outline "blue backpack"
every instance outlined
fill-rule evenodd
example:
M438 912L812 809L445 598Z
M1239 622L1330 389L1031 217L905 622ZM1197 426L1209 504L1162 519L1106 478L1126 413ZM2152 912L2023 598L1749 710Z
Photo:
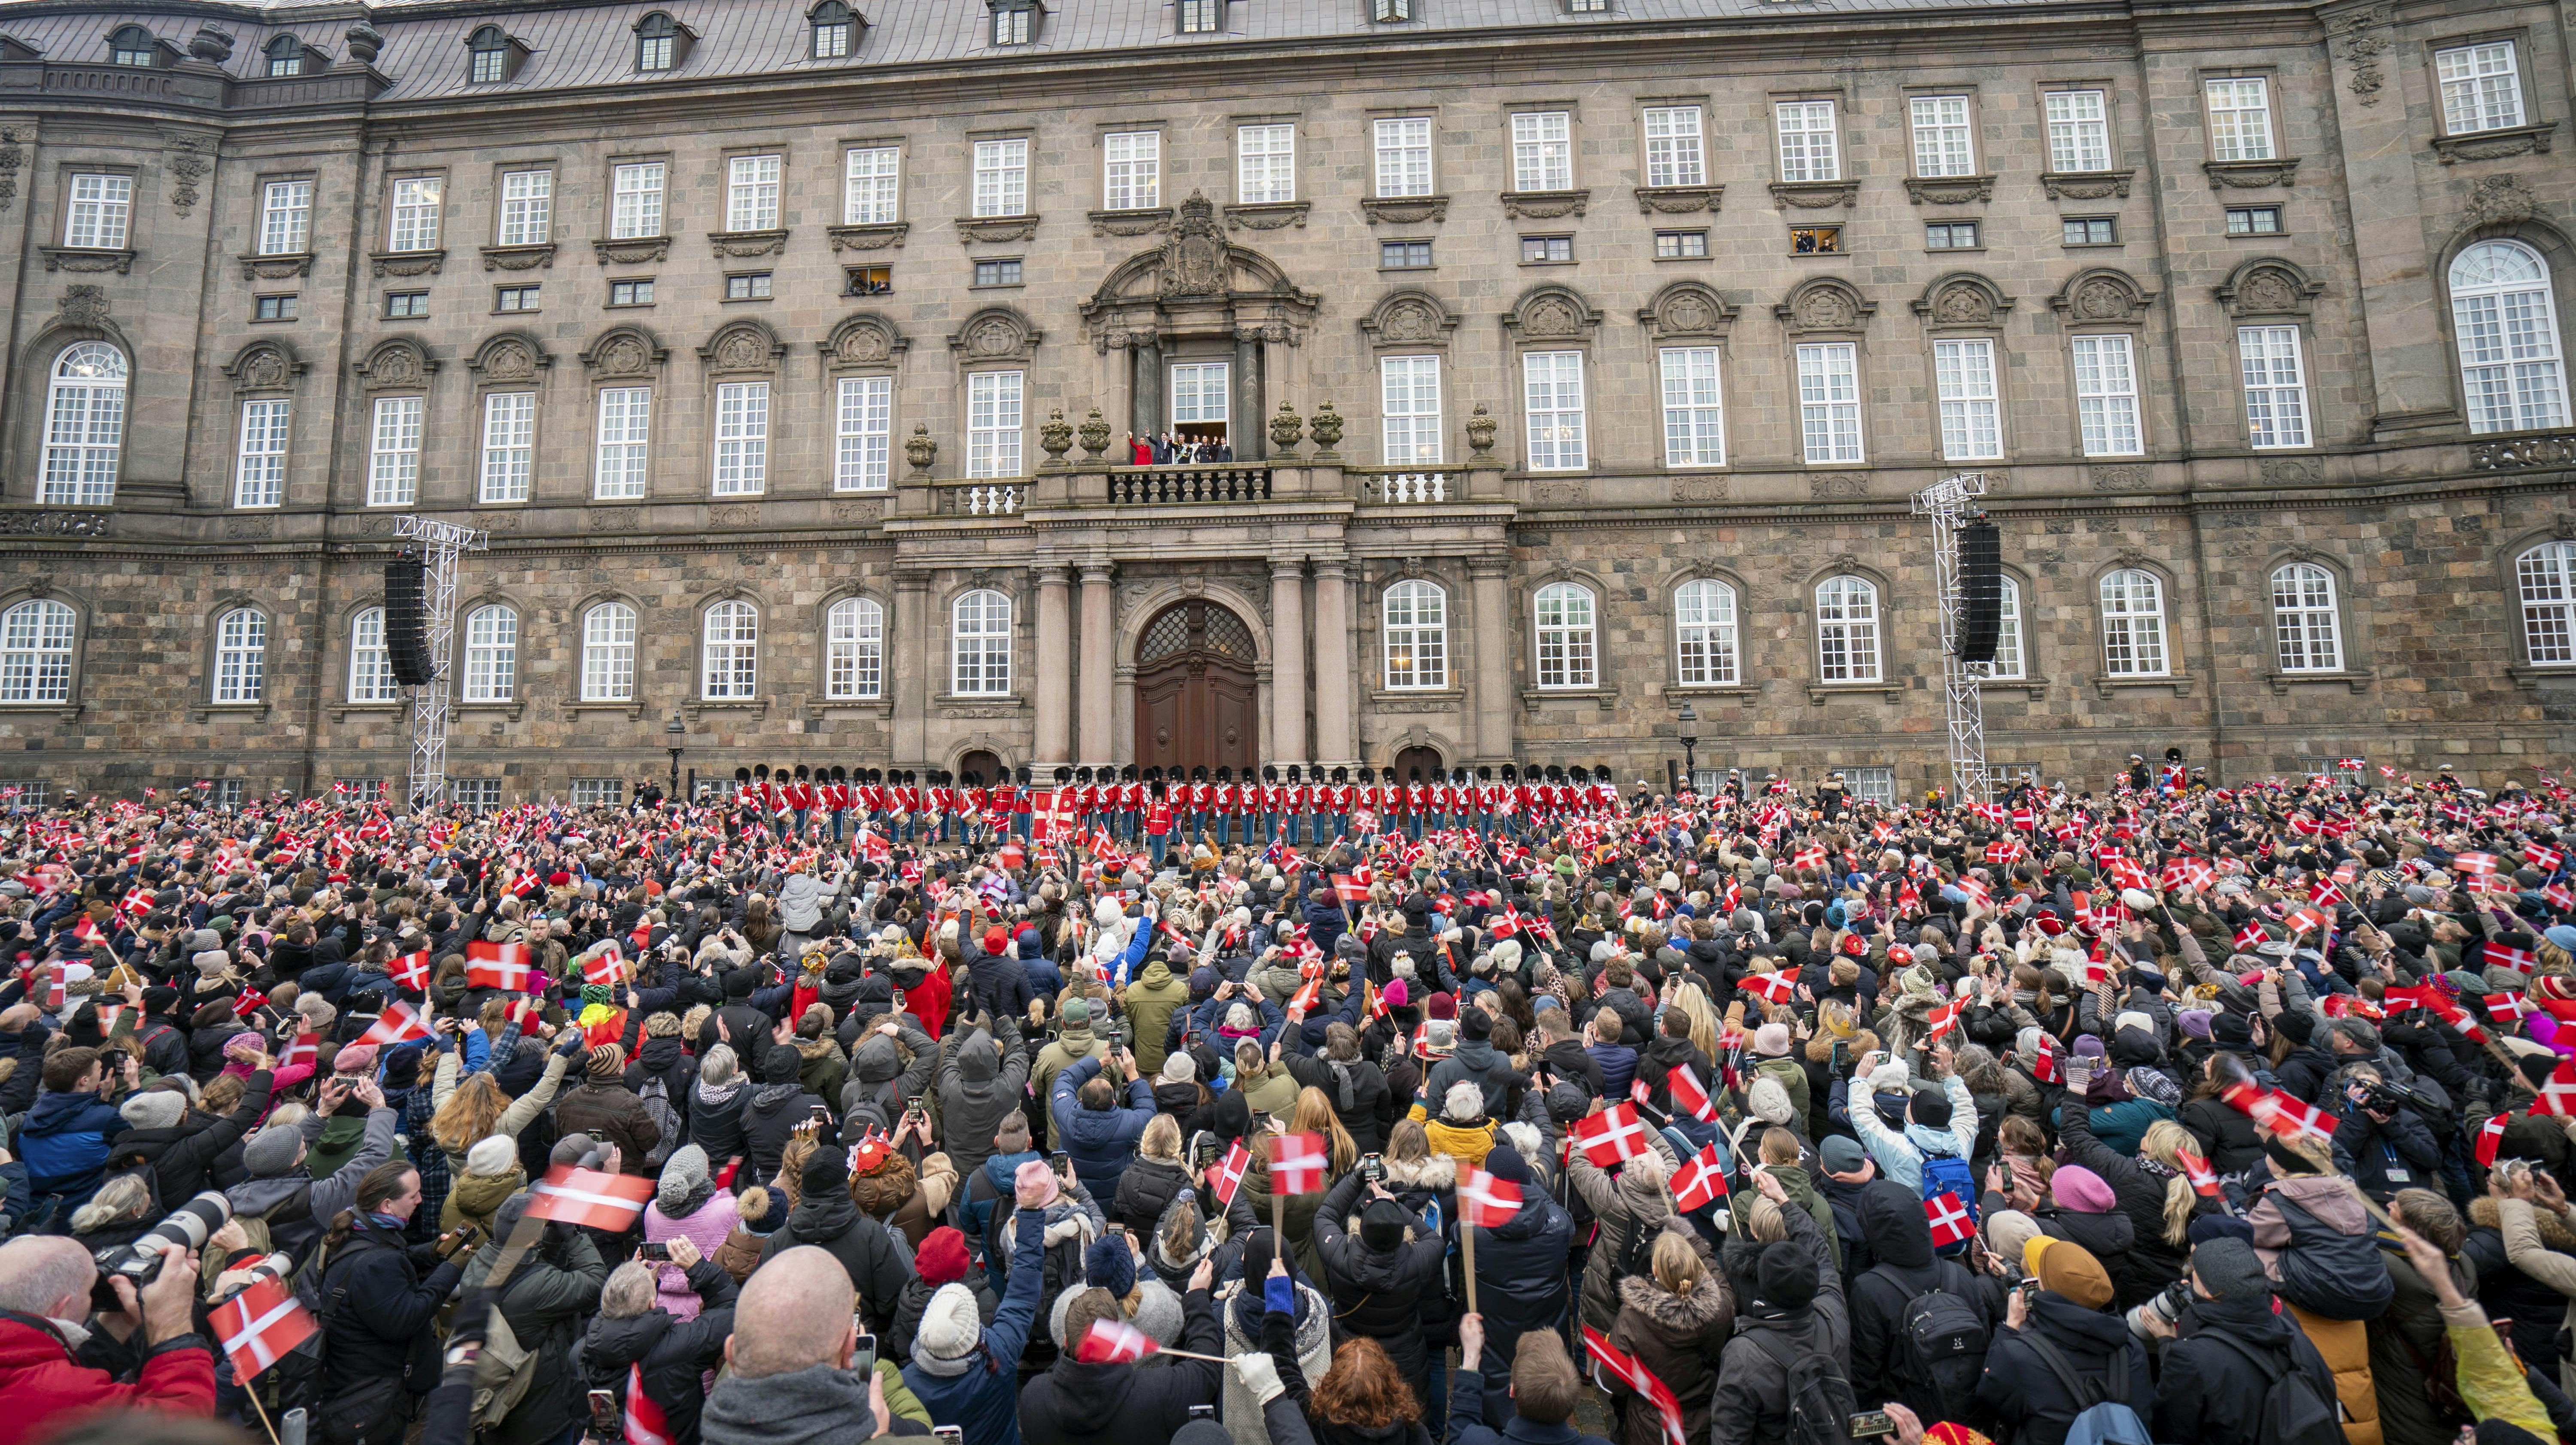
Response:
M1978 1193L1967 1161L1955 1155L1935 1155L1927 1153L1923 1158L1920 1179L1920 1198L1927 1203L1945 1194L1955 1196L1966 1210L1972 1228L1979 1224ZM1947 1258L1965 1254L1970 1240L1964 1237L1952 1243L1936 1246L1936 1253Z

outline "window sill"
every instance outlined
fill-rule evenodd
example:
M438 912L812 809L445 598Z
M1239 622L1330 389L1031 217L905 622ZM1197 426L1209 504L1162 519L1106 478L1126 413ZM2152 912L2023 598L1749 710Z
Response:
M1373 710L1384 713L1435 713L1455 711L1465 706L1467 698L1463 687L1416 689L1394 689L1372 688L1366 696Z
M2202 164L2213 189L2257 189L2275 186L2288 187L2294 185L2295 172L2300 164L2300 157L2282 157L2268 160L2207 161Z
M515 701L457 702L452 705L452 711L459 716L467 714L496 714L513 723L521 720L526 705L524 699Z
M1359 204L1371 225L1387 222L1402 224L1436 223L1444 221L1450 198L1445 195L1402 197L1362 197Z
M1724 185L1704 185L1700 186L1634 187L1634 194L1641 214L1663 214L1672 215L1719 212Z
M85 704L76 700L64 702L37 702L0 704L0 714L27 716L50 713L62 722L78 721L85 709Z
M1924 247L1924 254L1934 256L1982 254L1988 249L1981 245L1972 247Z
M2109 250L2114 251L2124 249L2124 243L2117 241L2109 242L2061 242L2061 248L2067 250Z
M1710 254L1698 254L1658 255L1652 258L1658 264L1667 264L1685 262L1706 262L1714 258Z
M39 248L45 256L47 271L129 274L138 253L132 248L105 249L44 246Z
M1981 691L2002 690L2024 690L2030 701L2036 702L2044 699L2050 680L2043 676L2026 676L2018 678L1983 678L1977 679Z
M1939 177L1907 177L1905 183L1910 201L1917 205L1965 205L1991 202L1997 175L1982 175Z
M1807 686L1810 704L1819 706L1835 697L1875 697L1886 703L1897 703L1905 689L1901 684L1890 682L1860 683L1830 683L1810 682Z
M2276 672L2265 674L2266 680L2275 694L2286 695L2293 686L2307 684L2346 684L2354 695L2365 694L2376 680L2375 669L2339 669L2337 670L2288 673Z
M398 717L407 711L402 703L344 703L330 705L327 709L329 720L335 723L345 721L350 714L379 714Z
M1851 206L1856 200L1859 184L1857 180L1829 180L1831 181L1771 182L1768 187L1776 202L1783 206L1798 209L1820 209Z
M2188 673L2153 676L2126 676L2096 675L2088 679L2097 696L2106 700L2112 697L2117 691L2169 687L2175 697L2190 697L2195 680Z
M1762 692L1761 687L1745 684L1686 684L1668 683L1661 690L1662 696L1668 701L1677 703L1696 699L1739 700L1751 700L1759 698Z
M785 227L759 230L706 233L715 258L749 258L767 255L783 254L789 233Z
M2284 229L2279 231L2259 232L2222 232L2224 238L2231 241L2241 241L2274 243L2290 239L2293 233Z
M681 710L688 721L695 722L706 712L726 712L743 713L756 717L764 716L770 707L770 699L764 696L755 699L692 700L683 704Z
M667 260L672 237L665 235L652 237L598 238L593 243L596 256L601 264L639 264Z
M217 714L244 717L254 721L266 722L271 706L263 702L226 704L196 703L189 707L190 721L202 723Z
M1095 236L1137 237L1161 231L1168 226L1174 213L1170 206L1089 211L1085 214Z
M627 720L634 721L640 720L642 712L640 701L579 701L562 703L562 711L569 715L592 714L611 715L622 714Z
M1014 216L970 217L956 219L953 223L962 245L980 242L1003 242L1024 240L1034 236L1039 228L1041 216L1032 213Z
M444 248L424 251L380 252L369 253L369 259L373 275L379 278L390 276L415 277L442 273L446 253Z
M2553 120L2544 123L2433 137L2432 144L2443 164L2450 165L2463 160L2491 160L2531 153L2549 153L2559 123Z
M2133 167L2125 169L2070 173L2042 172L2039 177L2045 193L2050 200L2098 200L2129 196L2136 171Z
M900 248L908 235L909 223L900 221L889 223L862 223L825 227L834 251L875 251L890 248Z
M300 252L244 255L237 258L242 264L244 279L284 279L309 275L315 254L308 250Z
M803 714L809 721L838 716L890 718L893 710L891 700L885 697L836 699L809 697Z
M1621 694L1609 689L1598 687L1567 687L1563 688L1524 688L1519 696L1524 709L1534 709L1543 704L1554 702L1592 702L1602 711L1613 711L1621 700Z
M555 242L483 246L480 250L485 270L524 271L541 268L550 269L557 249Z
M1221 207L1229 229L1274 230L1292 226L1303 230L1310 205L1309 201L1238 203Z
M2542 682L2576 682L2576 665L2559 664L2549 665L2513 664L2505 670L2519 691L2535 691Z
M1505 217L1512 218L1553 219L1586 214L1590 193L1587 188L1544 191L1505 191L1499 197Z

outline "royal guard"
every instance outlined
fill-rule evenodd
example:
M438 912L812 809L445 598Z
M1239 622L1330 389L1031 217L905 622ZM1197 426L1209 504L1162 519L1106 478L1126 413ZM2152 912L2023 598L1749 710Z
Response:
M1285 836L1292 846L1301 846L1311 835L1308 817L1314 810L1314 785L1303 778L1301 765L1291 764L1285 768L1285 779L1282 790L1282 802L1286 825Z
M1145 818L1146 842L1153 865L1158 872L1163 865L1170 835L1175 825L1175 811L1160 767L1148 768L1146 777L1147 803Z
M1425 781L1420 769L1412 767L1402 792L1401 808L1406 817L1407 831L1412 838L1422 838L1425 823L1430 813L1432 798L1431 788Z
M986 807L989 824L1007 836L1020 831L1016 821L1021 809L1019 798L1020 791L1009 768L1005 767L998 770L987 798ZM1026 770L1022 768L1020 776L1024 778Z
M1324 814L1335 839L1346 836L1353 795L1346 767L1335 767L1331 773L1329 782L1319 787L1320 812ZM1319 838L1319 842L1332 841Z

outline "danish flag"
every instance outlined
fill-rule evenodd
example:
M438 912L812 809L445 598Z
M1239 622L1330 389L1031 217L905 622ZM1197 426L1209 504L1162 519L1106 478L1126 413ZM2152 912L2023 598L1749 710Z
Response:
M2239 1084L2222 1091L2222 1099L2250 1116L2258 1126L2285 1139L2294 1140L2303 1133L2331 1141L2336 1121L2322 1110L2283 1093L2261 1089L2249 1084ZM2571 1081L2570 1094L2576 1094L2576 1081Z
M1801 869L1812 870L1821 868L1826 860L1826 852L1822 844L1810 844L1797 852L1791 859L1791 867Z
M1619 1350L1599 1331L1588 1325L1582 1328L1587 1350L1601 1366L1655 1406L1661 1417L1665 1445L1687 1445L1678 1401L1666 1385L1633 1356Z
M1720 1166L1716 1145L1712 1142L1690 1160L1673 1181L1676 1208L1685 1213L1707 1206L1730 1195L1725 1170Z
M2491 1168L2494 1164L2510 1118L2509 1114L2498 1114L2487 1119L2481 1127L2474 1145L2474 1153L2481 1167Z
M551 1169L533 1189L534 1196L525 1211L528 1216L594 1228L617 1234L631 1227L655 1194L656 1184L651 1179L561 1165Z
M1957 1026L1965 1008L1964 1002L1955 1001L1931 1011L1928 1020L1930 1027L1928 1037L1936 1041L1944 1034Z
M274 1277L259 1279L210 1312L209 1323L233 1364L236 1380L245 1384L272 1366L314 1333L318 1327L310 1312L300 1305L284 1280Z
M1922 1202L1936 1248L1957 1244L1975 1235L1975 1220L1955 1192L1946 1192Z
M643 1383L638 1362L631 1362L625 1398L623 1429L625 1445L671 1445L672 1440L664 1410L648 1396Z
M2490 994L2484 1000L2489 1016L2500 1026L2509 1028L2537 1011L2523 996L2516 994Z
M2252 952L2262 943L2269 939L2261 919L2253 919L2237 930L2234 936L2234 942L2238 952Z
M2534 1103L2527 1112L2533 1115L2576 1115L2576 1060L2561 1059L2548 1082L2542 1086Z
M1758 992L1769 1002L1775 1005L1784 1004L1794 993L1797 986L1796 978L1786 972L1773 971L1747 975L1739 981L1739 986Z
M2187 1146L2177 1146L2176 1157L2193 1188L2202 1195L2213 1198L2219 1197L2221 1192L2217 1175L2205 1158Z
M2343 905L2347 900L2341 891L2331 879L2318 880L2311 887L2309 897L2310 903L2320 909L2334 908Z
M468 988L489 988L512 992L527 991L532 970L527 946L523 944L496 944L478 940L468 944Z
M397 1000L387 1004L376 1021L356 1042L363 1045L387 1046L430 1037L430 1031L417 1012L407 1003Z
M1242 1140L1236 1139L1224 1159L1211 1167L1206 1178L1207 1184L1221 1206L1230 1206L1248 1169L1250 1156Z
M1457 1193L1463 1219L1472 1226L1491 1229L1504 1225L1517 1215L1523 1202L1522 1190L1518 1183L1470 1166L1461 1172Z
M1076 1361L1087 1364L1116 1363L1134 1363L1160 1350L1158 1344L1140 1328L1128 1323L1106 1319L1095 1319L1076 1347Z
M2196 890L2206 890L2215 879L2214 870L2205 860L2189 857L2178 857L2167 861L2162 871L2162 886L2168 890L2186 886Z
M1368 870L1363 868L1347 874L1334 874L1333 879L1339 900L1344 903L1363 903L1367 901L1372 880Z
M2037 1048L2032 1063L2032 1074L2039 1083L2058 1083L2062 1076L2059 1050L2054 1038L2043 1031L2039 1036Z
M120 902L120 910L140 916L149 912L153 905L153 895L143 888L135 887Z
M1673 1104L1679 1109L1704 1122L1714 1122L1718 1116L1716 1107L1693 1070L1686 1062L1674 1065L1667 1075L1667 1085Z
M583 972L586 983L603 986L614 986L622 976L624 959L613 943L584 961Z
M2576 911L2576 890L2562 883L2550 883L2540 890L2543 897L2551 906L2563 912Z
M106 935L102 932L94 921L85 915L76 920L71 930L74 936L82 942L92 946L103 946L107 941Z
M2493 855L2480 852L2466 852L2453 855L2451 865L2455 870L2478 876L2491 875L2497 871L2498 863Z
M301 1064L318 1064L318 1047L321 1037L318 1032L304 1032L295 1037L279 1057L278 1062L281 1067L291 1067Z
M388 965L388 974L395 983L412 992L426 992L430 978L430 951L423 950L393 958Z
M1574 1129L1575 1140L1594 1165L1605 1169L1615 1167L1627 1160L1645 1157L1653 1151L1632 1104L1624 1101L1576 1122Z
M1282 1195L1305 1194L1322 1190L1330 1164L1329 1152L1323 1135L1308 1133L1290 1133L1274 1136L1270 1171L1273 1191Z
M2537 967L2538 959L2533 951L2498 944L2490 940L2485 944L2484 955L2489 963L2509 968L2526 976L2531 975Z
M2564 854L2560 851L2535 843L2524 846L2523 857L2531 866L2544 872L2557 872L2564 862Z

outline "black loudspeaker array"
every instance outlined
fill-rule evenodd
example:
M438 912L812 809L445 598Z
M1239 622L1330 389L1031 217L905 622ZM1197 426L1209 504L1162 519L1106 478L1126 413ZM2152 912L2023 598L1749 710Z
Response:
M385 640L394 680L402 686L423 686L433 681L432 663L426 643L424 606L425 574L421 559L406 553L385 563Z
M1999 639L2001 591L2000 532L1995 523L1982 519L1961 526L1957 535L1960 569L1961 623L1957 638L1958 656L1962 662L1985 663L1994 661Z

